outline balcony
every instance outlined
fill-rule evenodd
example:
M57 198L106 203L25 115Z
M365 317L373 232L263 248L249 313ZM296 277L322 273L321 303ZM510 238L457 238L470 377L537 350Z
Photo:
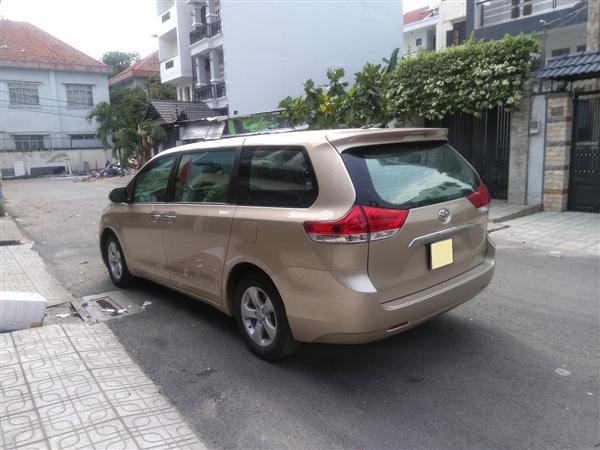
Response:
M157 34L159 37L164 35L172 30L177 29L177 11L176 7L172 7L161 14L158 18L157 30L158 30Z
M547 14L577 6L585 6L587 0L481 0L476 2L475 20L477 29L490 26L507 23L520 19Z
M214 99L218 99L226 96L226 86L225 82L219 81L221 82L215 82L208 85L197 87L195 90L195 100L204 101Z
M215 36L221 32L221 20L218 20L212 23L201 24L198 28L190 33L190 46L204 39L209 38Z
M162 82L170 82L174 83L191 81L192 77L192 72L191 67L188 67L181 63L181 59L178 55L160 62L160 74Z

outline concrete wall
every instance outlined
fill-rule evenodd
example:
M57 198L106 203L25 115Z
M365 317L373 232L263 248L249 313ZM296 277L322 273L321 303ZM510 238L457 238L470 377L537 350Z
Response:
M280 100L289 95L296 96L302 93L302 82L310 78L319 83L325 83L327 68L343 67L346 71L348 81L367 62L380 63L383 57L388 57L393 49L403 45L402 26L402 2L372 2L360 0L351 2L322 2L306 1L284 2L221 2L221 10L226 82L230 113L247 114L267 111L276 109Z
M87 169L92 170L104 168L106 160L114 161L111 150L97 149L69 149L65 150L46 150L26 152L16 151L0 151L0 166L3 176L23 175L19 173L20 167L24 169L24 175L31 175L34 168L33 172L35 175L35 169L42 170L46 168L65 168L60 172L68 173L70 169L74 173L84 173Z
M527 192L527 180L529 153L529 128L531 104L531 87L529 83L526 83L518 109L511 113L510 140L509 167L508 196L508 203L522 205L526 204Z
M536 95L532 98L530 118L531 122L535 122L538 126L534 129L530 129L529 142L527 189L526 203L529 205L537 205L542 204L543 191L544 158L545 142L546 120L546 99L545 95Z

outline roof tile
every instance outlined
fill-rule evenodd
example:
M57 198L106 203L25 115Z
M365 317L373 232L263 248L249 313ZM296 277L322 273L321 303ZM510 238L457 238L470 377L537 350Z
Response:
M24 22L1 19L0 24L0 60L4 66L14 65L48 69L55 69L71 71L111 72L109 67L58 39L28 22Z

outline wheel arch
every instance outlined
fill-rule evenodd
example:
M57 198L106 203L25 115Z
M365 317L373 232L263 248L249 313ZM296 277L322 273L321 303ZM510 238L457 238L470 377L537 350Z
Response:
M227 276L227 280L225 286L225 312L233 317L234 313L234 296L235 288L239 281L245 276L250 273L257 273L267 278L275 285L272 279L266 271L254 263L246 262L239 262L232 267Z

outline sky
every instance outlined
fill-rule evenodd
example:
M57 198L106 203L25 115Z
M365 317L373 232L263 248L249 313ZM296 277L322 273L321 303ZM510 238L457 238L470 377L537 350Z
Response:
M85 53L99 60L103 53L114 50L131 52L136 50L142 58L157 48L157 39L150 36L156 32L154 25L158 23L155 13L155 0L0 0L0 15L6 19L29 22ZM436 0L404 0L403 8L405 12L436 2Z
M143 57L157 49L157 39L150 36L155 32L156 17L154 0L0 0L0 15L5 19L29 22L85 53L99 60L104 52L115 50L131 52L136 51Z

